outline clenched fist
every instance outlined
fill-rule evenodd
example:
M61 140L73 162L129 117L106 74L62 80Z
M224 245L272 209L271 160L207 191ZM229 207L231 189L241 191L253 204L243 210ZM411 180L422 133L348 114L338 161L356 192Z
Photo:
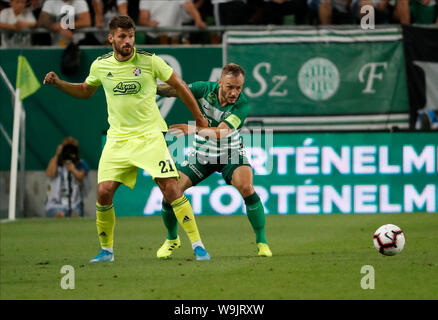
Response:
M57 80L59 80L59 79L56 73L52 72L49 72L45 77L43 83L44 84L48 83L54 86Z

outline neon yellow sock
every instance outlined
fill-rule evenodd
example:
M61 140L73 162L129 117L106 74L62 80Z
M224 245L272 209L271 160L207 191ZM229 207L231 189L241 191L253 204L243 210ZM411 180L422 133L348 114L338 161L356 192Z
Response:
M174 200L171 204L175 215L178 221L185 231L189 238L192 244L197 241L201 241L201 239L196 223L193 211L190 203L187 198L183 195L180 199Z
M96 223L99 240L102 248L105 249L113 249L114 236L115 218L115 213L114 209L113 204L103 206L96 202Z

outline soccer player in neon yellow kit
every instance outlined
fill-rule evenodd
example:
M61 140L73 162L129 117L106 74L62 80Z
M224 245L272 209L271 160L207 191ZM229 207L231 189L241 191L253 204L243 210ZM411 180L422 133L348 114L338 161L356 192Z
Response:
M96 213L96 223L101 249L98 255L89 262L114 261L113 245L114 241L115 212L113 205L113 197L120 184L124 184L132 189L135 185L138 168L145 169L158 185L166 202L171 204L177 218L190 239L197 260L209 260L210 257L203 244L196 223L191 205L178 186L179 175L162 133L168 130L166 123L160 114L156 102L157 77L177 90L178 95L190 110L199 126L206 127L208 123L199 110L196 100L184 81L159 56L134 48L135 24L129 16L117 16L110 21L108 39L114 51L97 58L90 67L90 74L82 84L75 84L62 81L53 71L47 74L44 81L72 96L80 98L91 98L101 84L104 89L108 106L108 119L110 126L106 143L99 162Z

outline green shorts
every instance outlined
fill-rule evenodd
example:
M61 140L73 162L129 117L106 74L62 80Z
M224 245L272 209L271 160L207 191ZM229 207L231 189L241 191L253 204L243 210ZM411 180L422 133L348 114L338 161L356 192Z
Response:
M232 176L235 169L241 166L250 166L249 162L245 155L243 150L236 154L223 158L218 158L208 159L199 155L198 153L191 151L184 161L176 164L178 170L188 176L194 186L201 182L215 172L223 173L221 174L227 184L231 185Z

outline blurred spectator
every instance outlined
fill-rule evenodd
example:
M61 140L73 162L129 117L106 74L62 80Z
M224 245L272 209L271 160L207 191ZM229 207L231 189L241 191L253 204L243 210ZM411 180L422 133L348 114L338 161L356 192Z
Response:
M1 46L4 48L19 48L31 46L31 34L19 33L13 31L19 31L26 28L32 28L36 27L36 20L32 12L29 8L26 8L26 0L10 0L10 8L3 9L0 13L0 29L9 30L12 32L2 33L1 40Z
M34 33L31 35L32 41L32 45L50 45L51 43L51 37L50 33L46 32L48 33ZM43 3L48 0L28 0L28 4L31 11L32 11L35 18L38 21L42 9Z
M211 0L213 5L214 15L215 21L217 26L226 25L247 25L249 21L248 8L245 0Z
M354 18L351 12L351 0L308 0L308 5L309 9L318 15L320 25L339 24L354 24Z
M295 19L295 24L300 25L307 23L307 0L264 0L262 19L262 24L284 25L284 17L287 16L293 15Z
M131 17L135 22L138 22L139 20L139 4L141 0L130 0L128 1L127 10L127 15Z
M114 17L118 15L128 15L128 0L92 0L92 3L94 11L95 20L94 22L96 27L103 28L107 27L110 20Z
M353 0L352 4L352 8L353 16L359 21L368 12L361 13L361 8L367 5L374 7L375 21L376 24L383 24L392 23L393 19L392 18L394 10L395 9L390 0Z
M425 24L432 24L436 22L437 16L437 4L436 0L411 0L409 3L410 19L410 23Z
M38 18L45 0L28 0L28 4L31 11L32 10L33 13L35 18L38 20Z
M207 23L208 25L207 19L209 18L214 20L212 8L210 0L192 0L194 6L199 13L201 19L207 27ZM183 39L182 42L185 43L203 43L201 42L207 43L202 33L197 32L195 33L186 33L182 35ZM192 26L196 25L196 22L192 16L187 10L182 10L183 17L182 22L182 26ZM201 26L202 30L206 27Z
M183 9L192 17L196 26L200 28L206 28L206 25L198 11L191 0L163 0L159 1L141 0L139 5L140 13L139 24L144 26L153 27L177 27L182 26L183 20ZM167 44L170 37L171 43L175 44L179 42L180 32L170 32L166 34L148 33L149 36L153 38L160 36L160 40L161 44Z
M395 11L395 15L398 21L402 24L409 24L413 23L422 24L429 24L438 23L437 4L437 0L398 0L396 6Z
M92 0L92 6L94 13L94 23L97 28L102 28L102 32L98 32L94 34L97 40L101 44L107 44L108 26L110 20L116 16L121 15L128 15L128 0Z
M9 0L0 0L0 11L2 11L4 9L9 7Z
M426 109L421 109L423 110L419 110L417 119L416 120L415 128L418 130L438 130L438 110Z
M91 26L91 19L88 5L85 0L63 0L61 1L45 1L40 14L38 22L38 25L46 28L52 32L52 45L59 45L63 47L72 41L78 43L85 38L85 34L80 32L75 32L75 30ZM74 19L74 29L67 28L69 23L73 23L70 19ZM73 17L66 16L71 13L75 13ZM74 9L71 11L68 9Z
M201 21L205 21L206 15L205 7L206 9L207 7L210 2L205 0L193 0L191 1L194 7L199 14L200 18ZM186 9L187 10L182 10L183 20L183 24L186 25L196 25L196 22L192 15L190 15L188 10ZM196 12L195 15L196 17Z
M48 217L83 216L84 214L83 202L90 189L88 178L89 167L85 161L79 158L79 148L77 140L71 137L66 137L57 148L55 156L50 161L46 170L46 174L49 178L48 183L48 189L45 207L46 213Z
M128 0L116 0L118 10L120 15L128 15ZM109 24L109 21L108 22Z
M212 0L193 0L193 2L195 6L201 15L201 16L205 22L207 20L209 19L213 19L210 21L213 25L214 24L213 11L213 7L211 1Z

